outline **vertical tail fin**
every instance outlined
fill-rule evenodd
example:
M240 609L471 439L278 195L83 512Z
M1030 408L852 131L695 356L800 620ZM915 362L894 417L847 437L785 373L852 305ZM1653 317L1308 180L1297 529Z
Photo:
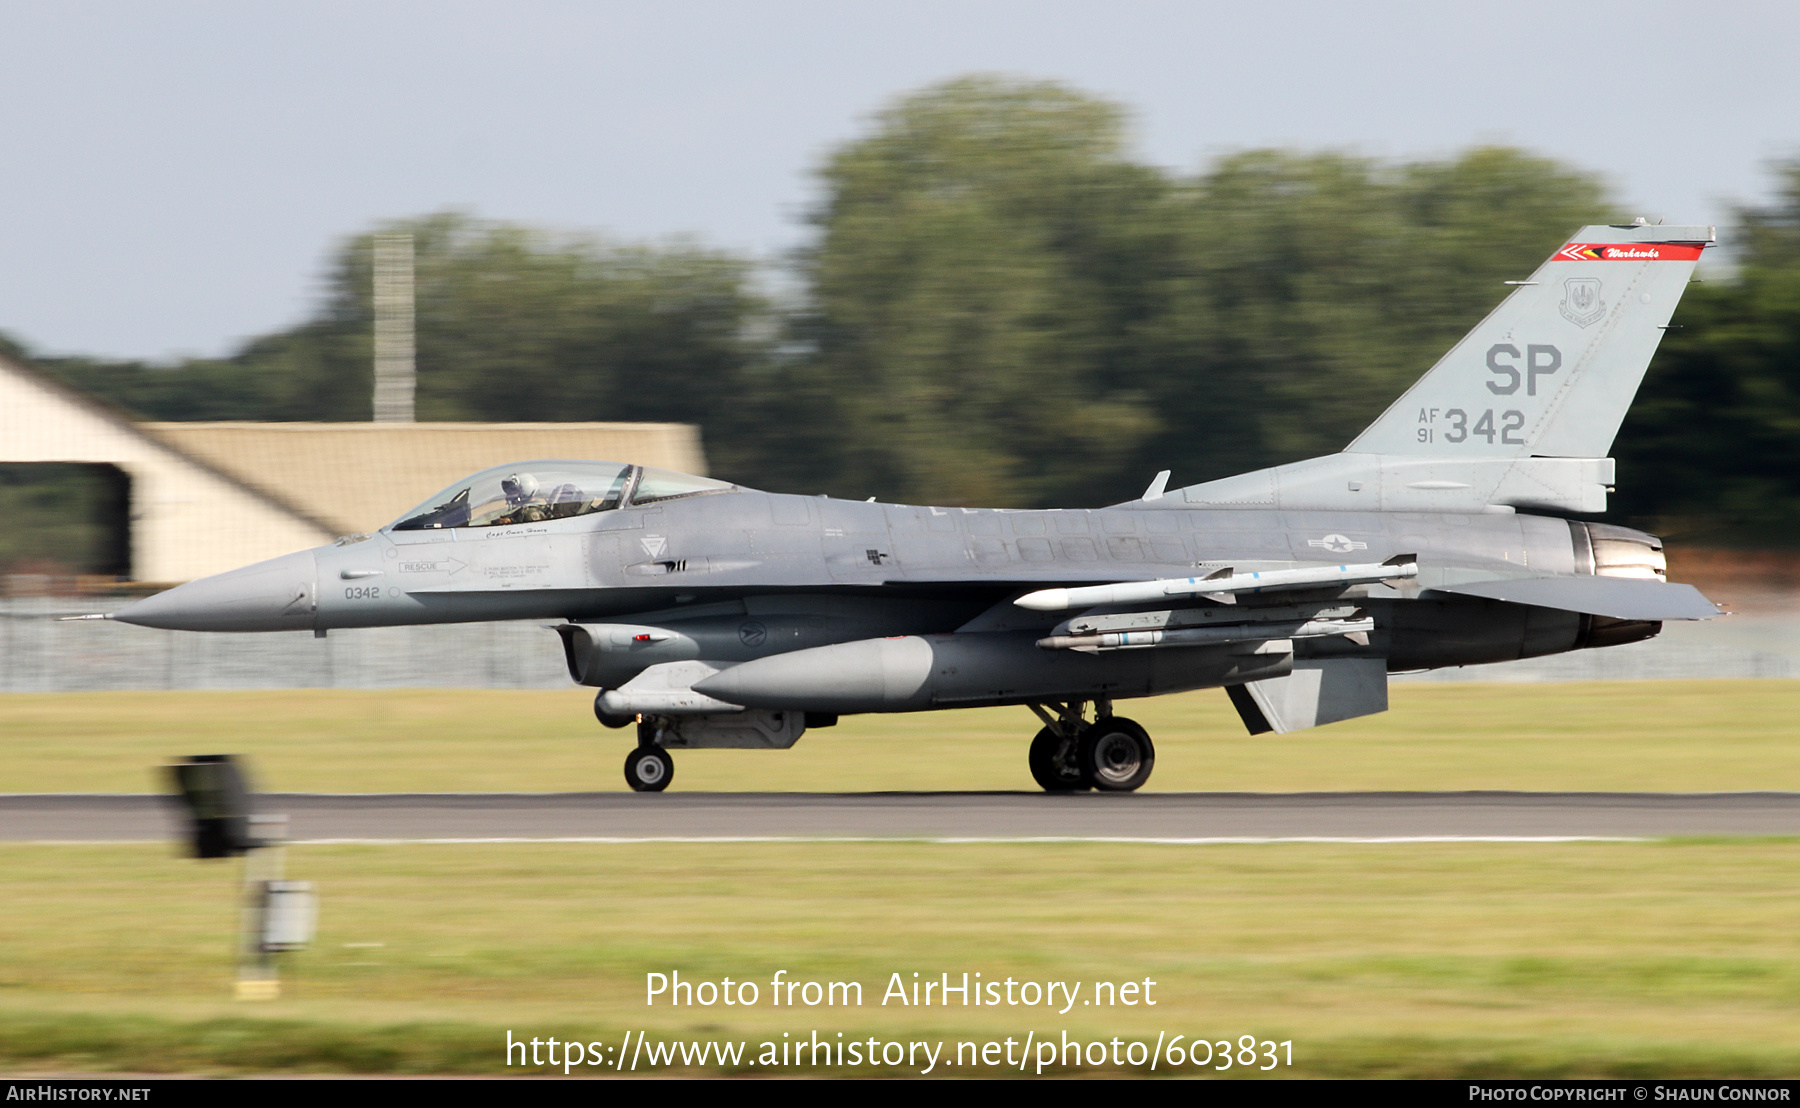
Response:
M1703 248L1715 240L1710 226L1585 226L1346 448L1347 452L1442 457L1605 458Z
M1610 448L1702 250L1715 240L1712 227L1638 225L1584 227L1341 453L1182 488L1179 493L1188 504L1295 508L1451 511L1513 509L1603 512L1613 476Z

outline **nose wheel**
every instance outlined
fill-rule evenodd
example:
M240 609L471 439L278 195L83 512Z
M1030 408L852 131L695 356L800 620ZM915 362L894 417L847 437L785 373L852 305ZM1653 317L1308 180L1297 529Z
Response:
M671 757L664 748L652 744L639 746L629 753L624 763L624 776L631 789L638 792L659 792L665 789L672 778L674 769Z

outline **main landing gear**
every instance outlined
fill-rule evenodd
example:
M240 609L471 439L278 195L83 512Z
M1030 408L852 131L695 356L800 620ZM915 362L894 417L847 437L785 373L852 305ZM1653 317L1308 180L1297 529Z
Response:
M1090 723L1084 719L1086 704L1079 701L1049 704L1057 712L1054 716L1041 704L1028 705L1046 725L1032 741L1027 760L1034 780L1047 792L1069 792L1090 789L1112 792L1134 792L1148 780L1154 767L1155 749L1147 732L1134 721L1112 715L1110 701L1102 700L1095 703L1095 720Z

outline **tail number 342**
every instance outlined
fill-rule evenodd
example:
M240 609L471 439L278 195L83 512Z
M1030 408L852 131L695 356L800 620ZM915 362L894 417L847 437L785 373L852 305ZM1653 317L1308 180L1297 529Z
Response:
M1500 413L1500 422L1496 424L1495 411L1491 409L1482 411L1471 427L1468 413L1462 409L1452 408L1442 413L1449 426L1440 430L1444 441L1452 444L1465 442L1472 436L1482 437L1490 445L1496 442L1507 445L1525 445L1524 440L1517 435L1525 426L1525 416L1520 410L1508 410ZM1431 441L1433 428L1418 428L1419 441Z

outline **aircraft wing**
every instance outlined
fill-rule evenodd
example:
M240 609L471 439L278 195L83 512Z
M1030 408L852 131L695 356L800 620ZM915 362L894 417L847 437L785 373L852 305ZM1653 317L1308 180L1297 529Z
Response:
M1721 614L1719 609L1691 585L1641 578L1598 576L1572 576L1505 579L1433 586L1436 591L1622 619L1654 621L1711 619Z

